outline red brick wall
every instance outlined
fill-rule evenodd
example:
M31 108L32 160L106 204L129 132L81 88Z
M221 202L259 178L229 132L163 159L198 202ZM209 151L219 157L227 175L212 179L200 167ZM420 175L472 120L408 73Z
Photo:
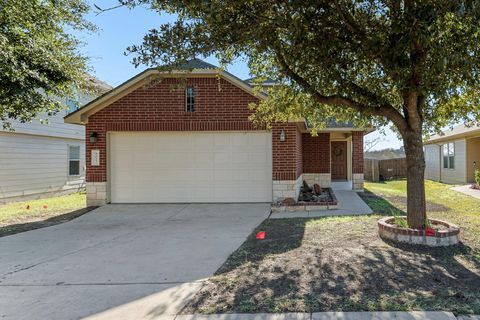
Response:
M297 130L296 135L296 178L298 178L303 172L303 144L302 133Z
M364 165L363 144L363 140L364 132L355 131L353 132L352 133L352 173L363 173L364 171Z
M248 107L248 103L259 101L255 97L223 79L218 80L214 78L191 78L186 80L186 84L195 88L196 98L196 111L192 113L185 112L185 98L184 89L173 89L179 83L178 79L168 78L153 86L147 86L136 90L91 116L86 127L86 162L87 166L86 182L99 182L106 181L106 169L107 165L106 152L106 132L111 131L202 131L225 130L259 130L248 119L252 112ZM91 149L100 149L100 166L90 166ZM89 140L90 134L94 131L98 133L98 142L92 145Z
M330 133L319 133L318 136L313 136L309 133L302 134L303 146L303 173L330 173L331 170L330 165Z
M273 180L296 180L302 173L302 145L301 133L298 132L297 125L294 123L280 123L278 124L274 124L272 130L272 141L273 163ZM280 141L280 135L282 128L285 133L285 141Z

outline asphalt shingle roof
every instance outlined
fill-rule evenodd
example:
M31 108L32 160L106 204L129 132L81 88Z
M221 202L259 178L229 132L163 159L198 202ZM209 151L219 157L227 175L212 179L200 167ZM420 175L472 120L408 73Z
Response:
M200 59L195 58L186 62L186 63L175 66L175 69L182 70L202 69L218 69L219 67L204 61Z

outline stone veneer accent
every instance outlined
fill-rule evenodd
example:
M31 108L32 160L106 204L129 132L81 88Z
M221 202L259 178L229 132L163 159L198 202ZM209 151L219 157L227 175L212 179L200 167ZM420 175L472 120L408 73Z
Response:
M304 180L311 186L314 184L318 184L322 188L327 188L331 187L331 174L329 173L305 173L302 175L302 179Z
M90 206L102 206L106 204L107 203L107 199L106 182L87 182L86 184L87 202L87 207Z
M355 191L363 191L364 189L364 174L362 173L353 173L352 176L352 189Z
M271 208L272 212L302 212L324 210L329 210L338 209L338 202L336 197L332 189L328 188L330 194L332 198L332 201L312 202L305 202L301 201L294 204L285 204L280 202L272 204Z
M281 181L273 180L273 202L278 202L283 200L286 198L292 198L297 201L302 183L302 175L295 180L285 180Z
M427 236L425 230L412 229L408 228L400 228L393 225L394 217L386 217L378 220L379 233L380 237L390 240L395 241L413 244L418 244L436 247L439 246L447 246L457 244L459 241L459 234L460 230L458 226L444 221L434 219L430 219L431 223L443 225L449 229L443 230L436 230L434 235Z

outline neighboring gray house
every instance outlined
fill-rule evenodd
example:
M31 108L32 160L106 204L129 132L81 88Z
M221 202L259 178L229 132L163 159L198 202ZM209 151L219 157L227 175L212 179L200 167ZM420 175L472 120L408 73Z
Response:
M27 123L21 123L17 121L12 121L14 131L3 130L0 122L0 203L32 198L40 198L48 195L69 193L77 191L84 186L85 176L85 126L64 123L63 117L74 111L94 98L93 96L81 95L76 100L66 98L65 102L68 108L48 118L48 123L42 123L37 120ZM95 79L94 84L100 93L112 89L108 85Z
M443 134L432 136L429 140L425 142L425 159L426 163L425 178L446 183L457 184L464 184L474 182L474 173L475 169L480 169L480 126L472 126L460 125L449 130L444 131Z

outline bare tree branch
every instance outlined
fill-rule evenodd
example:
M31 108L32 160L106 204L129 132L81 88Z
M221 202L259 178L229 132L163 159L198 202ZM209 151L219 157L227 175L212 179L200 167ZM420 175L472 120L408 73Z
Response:
M375 146L384 141L384 139L380 137L375 137L377 138L367 139L364 142L364 152L368 152L374 148Z
M94 4L94 6L97 10L95 14L97 16L107 11L114 10L122 7L126 5L125 4L121 4L111 7L106 8L102 8L96 4Z

